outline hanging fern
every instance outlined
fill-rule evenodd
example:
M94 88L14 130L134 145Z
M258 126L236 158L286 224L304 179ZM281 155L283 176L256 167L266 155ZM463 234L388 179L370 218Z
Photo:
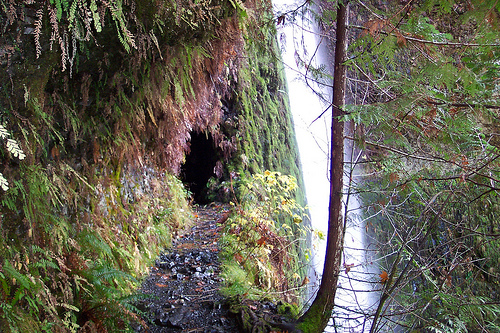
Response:
M94 23L94 26L96 30L98 33L102 31L102 25L101 27L100 17L98 11L98 7L96 1L97 0L91 0L90 6L89 8L92 14L92 19Z
M16 140L7 137L11 135L3 125L0 125L0 138L3 139L7 139L6 142L6 147L7 149L12 155L20 160L23 160L26 156ZM9 189L8 182L5 178L1 172L0 174L0 186L2 190L6 191Z

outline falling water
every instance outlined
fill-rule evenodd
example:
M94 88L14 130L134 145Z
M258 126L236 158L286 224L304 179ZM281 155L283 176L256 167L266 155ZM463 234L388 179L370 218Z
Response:
M329 182L328 160L331 114L328 101L331 100L331 93L328 87L318 85L308 74L304 66L299 66L298 55L308 64L317 67L323 63L328 69L333 61L333 57L325 39L308 16L297 15L294 21L288 21L278 32L288 84L290 104L292 110L306 188L306 192L313 228L321 231L326 235L328 226ZM325 332L368 332L370 328L369 314L374 312L377 305L377 295L373 290L377 288L376 279L376 270L372 259L368 256L366 235L363 223L357 215L360 205L355 195L345 195L344 199L347 213L343 260L343 268L340 275L333 316ZM315 241L313 249L311 281L311 299L316 293L323 267L326 245L324 241ZM291 0L275 0L275 12L281 14L297 8L303 3L290 3ZM351 143L345 140L345 156L346 166L349 166L359 158L360 154ZM359 168L346 167L344 179L345 192L348 193L349 181L355 181L361 177Z

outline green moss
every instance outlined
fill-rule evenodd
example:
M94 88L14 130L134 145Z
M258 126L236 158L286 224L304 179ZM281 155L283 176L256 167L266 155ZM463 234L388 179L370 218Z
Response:
M280 302L282 303L279 303L277 308L279 314L287 317L291 319L297 319L300 313L300 310L297 304L293 304L285 302Z
M5 170L12 187L1 199L3 219L0 223L0 254L12 267L11 276L0 271L2 304L11 304L17 293L12 279L31 281L33 276L38 285L27 283L22 298L17 300L26 313L0 312L0 323L21 316L26 323L36 322L40 325L28 325L34 330L43 330L42 324L50 322L54 331L67 329L92 317L95 323L113 332L122 324L105 318L97 311L105 303L110 316L123 317L118 301L134 290L158 253L170 244L173 231L187 226L190 219L189 197L182 184L172 173L163 174L159 170L177 170L183 160L188 133L193 130L216 130L220 124L206 123L205 114L199 111L208 102L202 99L212 92L207 71L207 63L214 56L208 51L223 19L243 10L236 1L224 1L213 7L211 1L197 2L195 11L189 11L192 2L154 2L139 0L134 13L124 4L123 14L106 12L106 24L90 43L78 42L73 67L62 72L61 53L47 51L51 25L47 23L41 40L42 52L38 59L31 39L20 44L23 50L11 56L16 59L2 75L5 83L14 72L12 87L3 90L0 106L13 134L22 138L28 157L19 165L4 154ZM286 111L286 99L275 92L283 84L275 70L278 66L275 59L266 55L260 44L248 40L248 57L252 70L245 68L238 76L238 85L216 89L232 89L241 127L227 130L240 139L239 148L228 169L240 171L242 178L270 167L301 178L295 167L284 161L286 156L296 159L296 148L289 144L294 131ZM227 275L235 277L236 292L241 293L248 283L264 277L248 265L244 271L229 267ZM139 46L135 51L120 26L127 27ZM64 312L53 310L48 299L69 305ZM35 308L29 302L42 291L44 296ZM155 168L155 176L144 175L144 166ZM59 32L69 32L62 20ZM53 2L42 2L44 12ZM241 153L245 153L247 162L241 162Z
M308 314L307 318L301 318L295 327L304 333L322 333L324 328L327 324L330 317L330 312L326 311L326 314L322 307L318 305L320 303L314 303L313 306L308 309Z
M243 119L243 128L245 140L240 143L249 160L255 160L258 167L252 164L253 172L261 172L267 168L295 176L303 188L303 184L294 129L287 97L278 91L287 91L286 83L273 28L272 27L264 40L257 41L254 36L248 36L247 51L249 55L248 64L242 67L239 74L243 85L239 94L239 102ZM301 203L305 203L305 197L303 193L298 193Z
M234 162L234 169L238 170L243 184L250 179L250 174L261 173L267 169L293 176L298 180L299 189L295 194L295 200L305 206L306 202L294 129L287 97L281 92L287 89L278 49L274 27L263 24L259 20L260 28L248 27L246 38L246 63L242 64L239 71L238 87L233 97L238 108L241 137L239 144L239 150L243 152L246 157L246 163ZM295 273L299 273L303 278L306 274L305 265L299 263L306 261L306 257L301 257L299 248L305 244L295 243L297 247L292 246L287 248L290 261L287 265L285 275L290 277ZM296 234L296 238L302 238L298 227L291 219L279 217L276 222L278 226L288 225ZM266 271L265 262L255 267L240 267L250 276L255 276L255 271L260 272ZM231 280L231 293L244 293L244 288L235 287L242 285ZM297 308L290 306L289 310L292 316L297 316ZM266 276L258 277L253 283L266 282ZM226 258L229 266L234 258ZM261 295L266 292L261 283ZM288 308L284 306L283 311Z

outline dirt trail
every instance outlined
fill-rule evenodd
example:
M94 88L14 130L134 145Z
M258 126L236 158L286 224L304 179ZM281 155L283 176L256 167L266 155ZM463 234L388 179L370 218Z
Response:
M200 332L207 333L230 332L238 332L236 321L224 304L224 299L219 293L221 280L219 276L220 268L217 243L219 236L218 222L224 222L228 215L228 208L224 206L210 205L195 208L195 216L194 225L188 233L174 241L172 249L160 255L142 287L141 292L154 296L139 303L139 308L147 314L145 319L149 326L147 330L139 327L136 332Z

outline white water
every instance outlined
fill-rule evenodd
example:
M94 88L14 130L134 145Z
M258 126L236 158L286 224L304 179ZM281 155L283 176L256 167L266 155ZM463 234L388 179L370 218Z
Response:
M329 181L328 177L329 169L328 160L331 113L325 100L330 100L329 89L318 87L310 78L306 81L315 89L324 93L326 97L322 100L305 82L305 69L299 69L295 60L295 52L304 55L303 59L315 66L327 63L331 58L325 40L318 35L316 26L297 17L295 24L279 27L278 36L282 49L288 83L289 95L303 171L307 197L313 228L321 231L326 235L328 224ZM343 264L349 266L349 273L345 269L341 272L336 297L335 321L331 320L325 332L368 332L370 328L368 314L373 313L377 305L377 294L372 291L377 287L377 283L365 283L361 281L377 281L376 268L365 250L368 246L363 223L355 217L360 205L355 196L344 196L344 200L348 202L348 209ZM313 275L310 279L312 296L317 289L323 267L326 243L315 240L313 250ZM291 0L275 0L275 13L282 13L294 8L303 3L290 3ZM351 161L357 157L357 153L351 154L352 146L345 141L345 161ZM346 193L349 177L348 170L344 177L344 185ZM325 109L329 110L319 119L314 121ZM335 331L334 324L338 326Z

